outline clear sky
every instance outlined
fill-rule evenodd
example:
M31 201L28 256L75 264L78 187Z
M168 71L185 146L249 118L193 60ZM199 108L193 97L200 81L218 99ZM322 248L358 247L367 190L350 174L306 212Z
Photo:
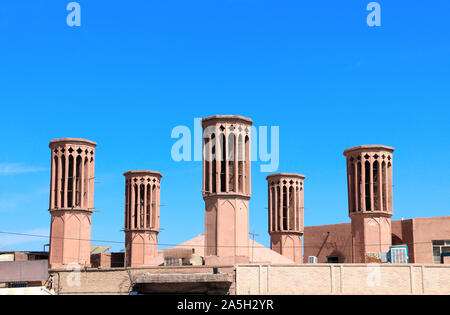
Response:
M220 114L249 116L257 126L280 126L280 171L305 174L305 226L348 222L346 172L344 149L361 144L382 144L394 147L394 219L449 215L450 141L450 1L381 1L381 27L369 27L366 23L368 0L311 1L239 0L131 0L125 1L81 0L81 27L69 27L66 22L68 0L2 0L0 6L0 231L48 235L50 223L48 208L50 172L49 140L64 137L86 138L97 142L95 206L92 222L92 239L123 242L124 190L124 171L139 169L158 170L164 175L161 186L161 244L177 244L204 232L204 203L201 196L202 162L174 162L171 157L171 131L175 126L185 125L193 130L194 118ZM250 202L250 230L260 235L255 239L268 247L267 218L267 183L257 161L252 168L252 198ZM0 250L41 250L46 238L0 235ZM121 250L124 244L114 244L112 250Z

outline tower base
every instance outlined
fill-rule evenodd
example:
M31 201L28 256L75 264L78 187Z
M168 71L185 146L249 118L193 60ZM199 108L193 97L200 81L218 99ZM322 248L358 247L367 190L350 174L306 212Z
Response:
M154 231L138 230L134 230L130 231L125 231L126 245L126 255L125 260L126 266L131 267L136 267L146 265L154 265L154 261L152 258L158 254L158 232Z
M91 212L86 210L74 210L63 209L59 210L51 210L51 217L50 247L49 260L50 268L59 268L70 265L75 268L82 267L90 267L90 258L91 220Z
M224 257L246 257L247 263L249 258L249 198L241 196L230 196L214 195L205 197L205 205L206 209L205 216L205 257L211 256ZM241 260L241 258L234 258L236 260ZM231 261L233 258L226 258Z
M370 216L364 215L353 215L351 219L353 246L353 263L381 263L381 253L388 252L392 243L391 224L391 219L387 216Z
M288 232L271 232L271 249L276 252L285 257L297 263L303 263L302 234L298 233Z

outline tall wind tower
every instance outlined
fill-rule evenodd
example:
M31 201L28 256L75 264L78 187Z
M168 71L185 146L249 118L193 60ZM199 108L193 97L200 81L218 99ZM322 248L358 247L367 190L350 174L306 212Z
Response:
M205 202L205 258L206 264L231 264L249 261L249 201L251 194L251 167L250 146L252 120L241 116L221 115L202 118L203 136L203 198Z
M71 264L78 264L82 266L90 266L91 217L94 207L94 176L96 143L88 140L68 138L51 140L49 145L51 152L51 175L50 202L49 209L51 216L50 247L49 262L52 267L59 267Z
M351 221L353 244L353 263L360 263L370 262L374 260L380 259L381 252L387 252L392 242L391 227L391 217L393 213L393 175L392 171L393 155L394 148L381 145L365 145L351 148L344 151L347 161L347 173L348 193L349 215Z

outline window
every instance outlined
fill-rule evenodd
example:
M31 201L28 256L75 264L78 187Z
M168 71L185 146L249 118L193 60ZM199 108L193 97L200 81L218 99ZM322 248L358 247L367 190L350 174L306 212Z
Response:
M282 226L282 230L287 230L287 190L286 186L283 186L283 198L282 213L283 219Z
M216 164L216 144L215 135L213 134L211 135L212 149L211 148L212 156L212 192L215 193L216 193L216 170L217 165Z
M334 256L331 256L327 257L327 263L339 263L339 257Z
M228 173L229 179L228 177L229 185L229 191L231 192L235 192L237 191L234 184L235 180L235 168L234 164L235 158L235 135L233 134L229 134L228 139Z
M221 132L219 139L219 144L221 144L220 157L220 191L222 192L226 192L226 180L227 182L226 175L226 165L227 167L226 154L227 151L226 146L226 142L225 135Z
M374 209L372 210L376 210L381 211L381 208L379 206L379 177L378 179L379 171L379 165L378 161L374 161L373 166L373 195Z
M441 264L441 260L442 254L449 254L450 252L450 240L434 240L436 241L432 241L433 249L433 263L437 264Z
M8 283L8 288L19 288L28 287L28 282L12 282Z
M371 162L367 161L365 163L365 210L367 211L371 211L371 192L370 188L371 184L370 179L370 163Z

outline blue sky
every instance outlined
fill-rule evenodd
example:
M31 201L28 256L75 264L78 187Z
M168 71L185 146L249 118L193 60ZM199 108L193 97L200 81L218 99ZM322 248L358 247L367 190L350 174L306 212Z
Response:
M49 140L62 137L86 138L97 142L95 204L92 227L92 239L123 242L124 190L123 172L136 169L158 170L163 174L161 193L161 223L160 244L176 244L196 236L204 231L204 203L201 196L201 162L174 162L171 158L171 131L177 124L193 128L194 118L220 114L237 114L252 118L256 126L280 126L280 172L297 172L305 175L305 226L348 222L344 149L361 144L382 144L394 147L394 219L449 215L450 81L450 4L449 0L421 1L381 1L381 27L368 27L366 21L368 0L343 1L253 0L81 1L81 27L69 27L66 23L68 1L57 0L23 1L3 0L0 5L0 231L47 235L51 219L48 212L50 157ZM250 230L260 234L256 240L268 246L266 173L259 172L259 163L252 163L252 198L250 202ZM41 250L47 239L0 234L0 250ZM123 244L114 244L112 250L122 250Z

